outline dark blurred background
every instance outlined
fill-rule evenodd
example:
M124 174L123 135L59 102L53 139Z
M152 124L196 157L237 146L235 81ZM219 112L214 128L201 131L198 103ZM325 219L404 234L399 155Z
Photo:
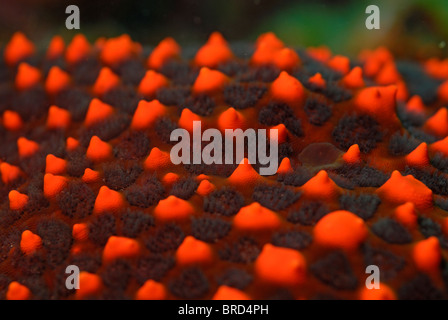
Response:
M81 0L68 1L54 0L0 0L0 46L4 45L14 31L20 30L42 47L46 46L53 35L58 34L69 40L78 32L82 32L92 41L101 36L114 36L127 33L134 39L143 43L155 45L165 36L173 36L180 44L203 43L211 32L216 30L222 32L229 41L254 41L261 32L273 31L289 45L298 47L327 45L336 53L354 56L365 48L374 48L380 45L387 46L400 58L448 57L448 0L395 0L391 1L335 0L306 1L296 0L153 0L149 1L119 0L103 1ZM66 30L65 25L65 7L71 4L79 5L81 15L81 30ZM365 8L370 4L379 5L381 12L381 30L367 30L365 26Z

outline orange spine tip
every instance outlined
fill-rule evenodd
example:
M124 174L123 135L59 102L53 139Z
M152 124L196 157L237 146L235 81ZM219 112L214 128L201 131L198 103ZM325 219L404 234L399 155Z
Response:
M16 166L11 165L5 162L1 162L3 163L0 163L0 171L2 179L2 182L7 185L16 180L22 174L20 169Z
M91 126L107 119L112 116L114 112L114 108L110 105L99 100L99 99L95 98L93 99L92 99L90 103L86 114L85 121L84 121L86 126Z
M84 241L88 239L89 233L89 229L87 225L88 224L83 223L73 224L72 234L73 238L78 241Z
M6 110L3 114L3 125L7 130L14 131L20 130L23 126L23 122L20 116L17 112L8 110Z
M52 60L56 59L62 56L64 52L65 48L65 43L62 37L60 36L54 36L51 41L48 47L46 54L47 59Z
M15 32L8 44L6 46L4 52L4 57L7 64L11 66L15 65L22 60L27 58L31 56L35 53L35 46L24 34L20 32Z
M162 221L185 220L189 218L194 212L193 208L189 202L182 199L178 198L173 195L169 195L166 199L160 200L154 210L154 214L157 219Z
M380 85L387 85L396 83L401 80L401 77L397 70L394 62L392 61L388 61L390 62L385 63L383 67L380 70L376 77L376 82Z
M416 95L413 95L409 100L406 105L406 109L408 112L412 112L420 114L424 114L425 110L425 106L420 96Z
M216 293L214 295L212 299L215 300L250 300L250 297L246 294L240 290L239 290L225 285L221 285L218 289Z
M270 129L277 130L277 143L280 144L286 142L288 139L288 130L284 124L282 123L281 123L277 125L270 128ZM268 134L270 134L270 131L268 131ZM272 138L274 138L273 136Z
M76 150L79 146L79 141L76 139L72 137L68 137L66 140L66 147L67 151L72 151Z
M204 197L206 196L216 189L216 187L211 183L207 180L202 180L199 184L199 185L196 191L198 194Z
M150 153L144 163L144 165L145 169L150 170L154 170L154 171L162 169L168 166L171 162L169 153L162 151L159 148L155 147L151 149Z
M41 237L35 234L28 230L24 230L21 236L21 238L20 247L23 253L27 255L29 255L33 253L37 250L42 246L42 241Z
M437 237L433 236L428 238L417 243L414 247L413 252L413 256L414 262L416 266L420 271L428 273L433 274L437 273L440 267L441 259L441 250L439 241Z
M9 201L9 206L11 210L20 210L24 209L28 202L29 198L26 194L21 193L16 190L11 190L8 195Z
M95 136L93 136L90 141L89 145L86 152L86 157L92 161L95 162L101 162L106 160L112 157L112 147L106 142L102 141L99 137Z
M167 295L167 291L165 287L162 283L157 282L153 280L147 280L143 285L143 286L138 289L135 297L137 301L138 300L162 300L166 299Z
M35 154L39 149L39 144L33 141L27 139L23 137L19 137L17 141L18 152L20 156L21 157L26 158L24 157L29 157Z
M293 171L290 160L289 158L285 157L281 162L278 168L277 173L278 174L287 174L292 172Z
M305 99L305 91L300 81L295 78L291 76L286 72L282 71L278 77L271 85L271 91L274 98L293 104L298 104L302 105Z
M448 135L448 112L447 108L443 107L445 108L440 108L436 113L427 120L424 126L425 128L438 135L442 137L444 137Z
M343 77L342 82L344 86L354 89L362 87L365 85L363 78L363 73L362 68L358 66L353 68L350 72Z
M368 234L368 231L363 220L351 212L343 210L340 210L329 213L318 221L314 229L314 238L317 243L323 246L328 247L350 250L356 249L366 238Z
M383 283L380 283L380 286L377 290L376 288L372 289L368 289L367 287L363 287L360 293L359 299L362 300L396 300L397 298L394 292L390 287Z
M443 139L435 142L430 145L430 149L434 151L439 152L445 155L446 156L448 156L448 137L447 137Z
M273 62L279 69L284 70L291 70L301 64L301 61L298 55L293 49L289 48L283 48L274 54L273 58Z
M402 204L402 203L411 202L419 209L424 209L432 207L433 199L433 193L427 186L415 178L411 175L403 176L397 170L393 171L391 176L376 192L382 197L393 203Z
M357 144L353 144L342 157L345 162L351 164L357 163L361 161L361 153L358 145Z
M65 129L69 127L71 122L71 116L69 111L58 107L53 105L49 108L48 112L48 116L46 125L48 129Z
M178 248L176 252L176 260L177 264L182 266L200 264L210 264L213 259L213 252L209 245L202 241L198 240L191 236L187 236Z
M44 195L48 198L52 198L56 196L65 188L67 184L67 180L65 177L51 174L52 173L46 173L44 176L44 183L43 187Z
M134 55L140 53L141 47L137 44L132 41L129 35L123 34L123 35L105 40L101 47L101 51L100 58L105 64L111 65L115 65L120 63L128 59Z
M417 225L417 220L418 218L415 206L412 202L407 202L395 208L395 217L397 221L411 229L415 228Z
M52 66L47 76L45 83L45 88L47 93L51 94L55 94L59 92L65 88L69 85L71 80L69 74L57 66Z
M125 202L122 195L117 191L109 189L107 186L102 186L100 189L95 201L93 211L94 214L101 214L105 212L116 212L120 210L125 206Z
M307 54L314 59L319 61L323 63L325 63L330 59L332 54L329 48L325 46L322 46L318 47L311 47L307 49Z
M48 154L46 158L46 167L45 172L47 173L51 173L57 175L59 175L65 173L67 162L66 160L59 158L51 154Z
M120 78L109 68L107 67L103 67L100 72L94 84L92 89L95 95L101 95L111 90L118 86L120 82Z
M9 285L6 294L6 299L9 300L27 300L31 298L31 291L25 286L16 281L12 281Z
M350 68L350 61L347 57L339 55L336 55L327 62L327 65L334 70L335 70L339 72L343 75L345 75L349 72Z
M168 187L171 187L174 183L180 179L180 177L178 174L170 172L166 173L161 180L164 185Z
M262 47L263 46L273 48L280 49L284 47L284 43L272 32L268 32L260 35L257 39L255 43L256 48Z
M168 61L179 56L180 54L181 48L173 38L166 38L160 42L157 46L151 53L148 59L147 63L150 68L158 70Z
M424 63L424 66L426 73L435 78L440 79L447 79L448 77L448 59L440 60L436 58L431 58Z
M158 118L166 114L167 108L157 100L153 100L149 102L144 100L141 100L138 105L136 110L134 113L133 118L131 124L131 128L137 130L144 130L150 128L155 122Z
M101 277L95 274L84 271L81 271L79 275L79 288L80 289L76 290L75 297L76 299L80 300L88 298L98 293L102 288L102 282Z
M316 74L308 79L308 83L314 87L317 88L324 89L326 86L326 82L325 80L320 73L316 73Z
M65 56L66 60L69 64L74 64L85 58L89 55L91 49L91 45L90 44L87 40L84 35L80 34L77 34L72 40L68 46L66 52Z
M260 176L252 166L247 158L244 158L239 164L238 166L229 177L227 181L231 184L238 185L252 185L256 183L260 178Z
M370 87L362 89L355 98L355 105L360 111L365 112L379 119L386 121L391 121L391 119L396 119L395 111L396 105L396 100L397 88L394 84L386 87Z
M221 72L216 70L212 70L206 67L201 67L199 74L194 83L192 88L193 92L198 93L207 93L211 92L216 91L222 88L229 80L227 76Z
M428 151L428 147L426 143L423 142L415 149L405 157L405 159L406 163L412 166L420 167L424 167L428 165L429 163Z
M206 44L199 49L194 59L195 63L200 66L212 68L217 67L219 64L224 63L232 58L233 54L229 47L227 43L220 33L214 31L210 37Z
M223 132L227 129L231 129L235 130L238 129L242 129L244 130L247 126L246 120L245 119L243 115L232 107L231 107L226 110L227 111L222 112L218 119L218 128Z
M37 84L38 84L41 78L41 73L39 69L28 64L24 62L20 63L18 68L15 80L15 85L17 89L22 90L26 90L33 87Z
M441 102L447 103L448 101L448 79L441 84L439 85L437 93L438 93L438 97L443 101Z
M306 196L316 198L331 198L335 197L338 193L338 188L336 184L330 179L326 171L321 170L312 178L303 185L302 188Z
M301 284L306 278L306 261L303 255L299 251L287 248L277 247L270 244L265 244L261 252L255 262L255 273L263 281L283 286L293 286Z
M238 229L246 231L257 231L274 230L280 226L281 222L279 218L276 213L262 206L258 202L253 202L253 203L240 209L240 210L236 215L233 220L234 226Z
M130 258L138 256L140 252L140 244L135 240L130 238L114 236L110 236L104 248L103 255L103 261L107 263L120 258Z
M168 79L163 75L154 71L155 70L148 70L145 74L138 87L138 92L144 95L145 96L154 96L159 89L163 87L166 87L169 83Z
M96 171L89 168L86 168L82 177L82 181L86 183L94 183L100 180L101 177L99 172Z
M202 125L202 120L200 116L194 113L189 109L188 108L184 108L178 121L178 126L186 130L190 133L193 133L193 122L195 121L199 121Z

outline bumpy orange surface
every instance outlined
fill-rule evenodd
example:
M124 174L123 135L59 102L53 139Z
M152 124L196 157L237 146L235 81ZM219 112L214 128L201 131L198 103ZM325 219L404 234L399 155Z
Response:
M396 61L386 48L362 52L356 60L333 54L327 48L291 49L272 33L263 34L252 44L229 44L220 33L213 33L203 46L184 51L197 53L187 57L173 38L167 38L150 50L124 35L91 43L81 34L66 45L61 37L55 37L43 53L24 35L18 32L2 48L0 67L0 298L9 299L428 299L447 298L448 272L448 108L448 61L435 59L418 62ZM202 129L278 129L279 157L277 175L259 176L260 165L245 159L237 164L172 164L170 132L178 127L193 132L193 121L202 121ZM80 267L80 290L65 288L66 269L70 264ZM365 267L376 264L380 271L380 289L367 289Z

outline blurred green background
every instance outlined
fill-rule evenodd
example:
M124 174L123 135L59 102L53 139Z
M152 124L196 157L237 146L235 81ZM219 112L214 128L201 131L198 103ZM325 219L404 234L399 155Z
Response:
M81 31L92 41L100 36L115 36L126 32L134 39L146 44L155 44L166 36L173 36L180 44L203 43L212 31L219 30L230 41L254 41L261 32L273 31L289 45L298 47L328 45L334 53L355 56L364 48L374 48L380 45L386 46L401 58L424 58L432 56L446 57L448 52L448 0L395 0L391 1L335 0L318 1L282 0L156 0L148 1L118 0L104 1L82 0L67 1L53 0L0 0L0 44L4 44L14 31L21 30L40 45L45 47L52 35L61 34L68 40L78 31L65 29L65 7L70 4L78 5L81 12ZM370 4L379 5L381 12L381 30L366 30L365 25L366 14L364 9Z

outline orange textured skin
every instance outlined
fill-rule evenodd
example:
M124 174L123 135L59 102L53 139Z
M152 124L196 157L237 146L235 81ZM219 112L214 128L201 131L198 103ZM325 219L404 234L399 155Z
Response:
M271 299L281 297L304 300L325 298L379 300L427 298L448 298L446 271L448 228L448 106L448 58L405 62L396 60L388 49L363 50L356 60L333 53L327 48L291 48L270 31L256 40L252 57L236 43L231 46L220 33L212 33L204 45L182 51L172 37L144 48L127 34L112 38L101 37L90 44L81 33L66 44L60 36L53 37L47 50L39 50L22 34L16 33L4 48L4 63L0 65L2 77L0 123L0 299L89 299L132 298L141 300L172 299ZM172 163L170 151L176 143L169 138L173 129L184 128L193 136L193 121L201 121L201 130L216 129L223 134L229 129L265 129L267 146L276 139L279 157L275 174L262 176L259 162L249 163L249 148L232 164ZM68 263L81 267L81 289L65 291L61 276ZM381 274L380 288L367 290L365 268L372 264L379 266ZM200 150L190 149L195 160Z

